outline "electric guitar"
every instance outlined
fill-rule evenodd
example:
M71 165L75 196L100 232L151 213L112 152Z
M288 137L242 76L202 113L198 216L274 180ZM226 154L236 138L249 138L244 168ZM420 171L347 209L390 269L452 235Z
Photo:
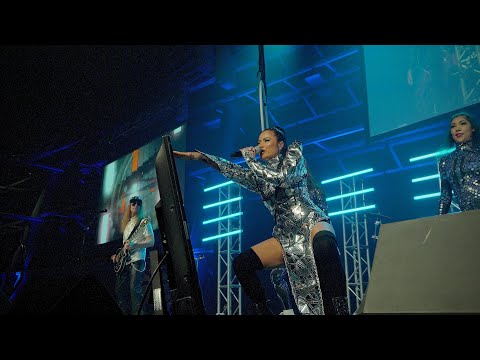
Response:
M115 256L114 269L115 273L121 272L124 268L126 264L126 263L129 259L129 254L128 249L127 251L123 245L122 247L118 249ZM129 236L129 239L134 239L139 233L143 232L143 228L147 225L150 220L150 217L145 217L147 218L143 218L138 226L135 230L134 233Z

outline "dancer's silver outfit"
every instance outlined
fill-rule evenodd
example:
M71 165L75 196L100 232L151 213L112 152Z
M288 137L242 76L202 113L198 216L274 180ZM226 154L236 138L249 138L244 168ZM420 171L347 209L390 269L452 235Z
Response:
M323 221L331 222L326 213L314 202L317 195L309 191L307 183L307 172L306 163L302 153L302 143L295 141L288 147L285 157L281 154L270 160L257 160L245 150L241 151L246 161L248 168L233 163L222 158L200 152L218 166L218 170L226 177L247 189L257 193L261 196L265 205L275 219L275 223L272 236L278 239L284 250L284 258L294 299L301 314L324 315L324 310L320 285L312 247L310 241L310 232L316 223Z
M480 209L480 146L475 144L470 140L460 144L456 144L456 150L442 157L439 163L439 169L441 181L441 195L439 203L439 214L445 214L449 211L452 199L452 190L455 195L459 206L462 211Z

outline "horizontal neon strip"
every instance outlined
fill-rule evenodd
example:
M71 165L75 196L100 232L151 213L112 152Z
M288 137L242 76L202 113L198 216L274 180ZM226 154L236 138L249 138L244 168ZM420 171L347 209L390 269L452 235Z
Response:
M213 236L205 238L202 239L202 242L208 241L216 239L233 235L238 234L244 231L241 228L240 230L236 230L231 232L226 233Z
M216 186L212 186L204 189L204 192L207 192L214 189L218 188L228 185L235 183L233 181L229 181L224 183L223 183L215 185Z
M173 134L176 134L182 131L182 126L181 126L177 128L173 131Z
M242 196L234 198L219 202L203 206L203 209L211 208L212 207L221 205L232 202L237 201L242 199Z
M232 214L216 218L205 221L203 221L204 226L206 224L207 224L223 220L238 216L240 216L244 213L242 212L238 212L233 214Z
M349 213L362 211L363 210L371 209L376 207L376 205L369 205L363 207L351 209L341 211L330 213L329 214L330 218L332 216Z
M440 192L436 192L438 193L425 194L425 195L414 196L414 200L419 200L433 197L440 196Z
M433 157L444 155L449 153L455 150L454 146L453 148L451 148L443 150L433 153L420 156L409 159L410 162L418 161L424 159L428 158Z
M351 177L362 174L370 172L374 171L373 170L373 168L369 168L371 169L368 169L341 176L334 178L326 180L321 181L321 184L323 184L339 180L346 178Z
M329 201L343 198L360 194L364 193L373 192L374 190L374 188L368 188L370 189L366 189L349 193L331 197L327 198L326 197L326 201Z
M435 175L426 176L418 178L411 179L412 183L428 180L432 179L439 178L440 175L439 174L435 174Z

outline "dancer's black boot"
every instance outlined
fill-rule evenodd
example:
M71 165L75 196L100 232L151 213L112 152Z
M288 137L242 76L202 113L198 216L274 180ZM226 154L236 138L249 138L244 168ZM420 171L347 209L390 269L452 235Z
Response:
M257 254L250 248L239 254L233 261L233 268L237 278L247 296L254 302L256 311L258 315L272 315L271 311L268 307L264 288L256 272L263 269L263 265Z

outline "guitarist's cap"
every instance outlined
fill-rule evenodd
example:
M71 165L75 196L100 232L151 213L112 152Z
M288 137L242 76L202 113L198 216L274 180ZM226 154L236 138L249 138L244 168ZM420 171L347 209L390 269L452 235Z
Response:
M133 196L130 200L129 202L133 204L137 203L136 204L141 206L142 204L142 199L138 196Z

